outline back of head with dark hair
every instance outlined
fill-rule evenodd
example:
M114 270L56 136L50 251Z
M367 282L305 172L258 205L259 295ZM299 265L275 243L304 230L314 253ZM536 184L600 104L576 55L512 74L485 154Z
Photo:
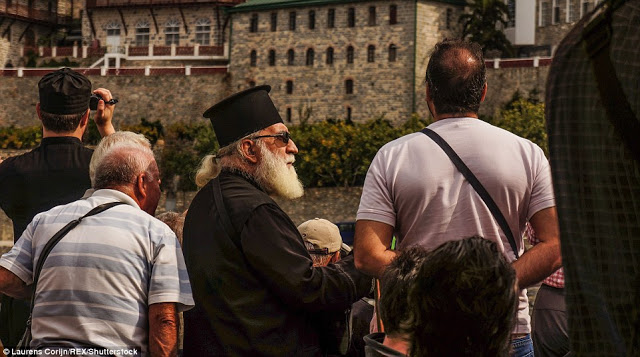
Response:
M80 113L74 114L53 114L45 112L41 110L40 112L40 116L43 126L48 130L57 133L66 133L75 131L78 127L82 118L86 114L86 110Z
M410 321L408 325L411 345L411 356L507 356L509 349L509 338L514 325L518 302L515 271L494 242L476 236L470 238L445 243L428 254L420 268L409 292Z
M474 113L478 112L486 79L486 69L481 46L475 43L459 40L445 40L436 44L428 64L426 74L426 83L437 114L453 114Z
M419 247L414 247L405 251L393 260L391 264L384 271L381 282L381 296L379 309L380 313L380 317L383 322L387 335L394 337L401 337L407 333L403 328L409 317L409 309L407 305L407 301L409 290L417 274L419 267L427 255L427 251Z

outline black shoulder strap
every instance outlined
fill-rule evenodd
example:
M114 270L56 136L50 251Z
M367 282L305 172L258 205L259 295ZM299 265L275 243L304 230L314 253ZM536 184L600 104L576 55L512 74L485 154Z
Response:
M241 244L235 238L234 240L236 230L234 229L230 218L225 205L222 198L222 192L218 176L211 180L213 191L214 202L216 206L217 210L219 216L224 229L228 237L241 252L243 251Z
M508 239L511 247L515 255L516 259L519 257L516 243L512 232L504 216L490 195L476 177L457 154L442 137L433 131L427 128L420 131L429 137L440 146L449 157L454 164L476 191L485 203Z
M54 235L45 245L39 257L37 265L34 271L34 276L32 286L33 291L32 294L30 307L30 311L33 311L37 283L45 261L50 252L59 241L85 218L97 214L117 205L125 204L123 202L110 202L95 207L83 216L70 222ZM29 317L29 322L31 321L31 317Z
M640 163L640 123L634 113L618 78L610 57L610 45L612 33L611 23L612 12L616 7L621 5L625 1L613 1L604 3L600 9L596 10L597 15L585 28L582 35L587 53L590 57L600 96L608 118L615 130L631 153L636 162Z

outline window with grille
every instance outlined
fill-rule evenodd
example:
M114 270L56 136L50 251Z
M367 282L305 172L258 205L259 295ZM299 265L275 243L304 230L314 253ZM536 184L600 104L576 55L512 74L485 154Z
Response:
M255 67L257 64L257 54L256 50L252 50L250 53L250 65L251 67Z
M550 4L547 2L542 2L541 5L541 17L540 26L548 26L549 24L551 15L550 10Z
M335 9L328 9L327 18L327 27L330 28L334 28L335 26Z
M345 82L345 90L346 94L353 94L353 80L351 79L347 79Z
M269 59L268 57L269 66L275 66L276 58L276 53L273 49L269 51Z
M390 5L389 10L389 23L393 25L398 23L397 18L397 5Z
M390 46L389 44L388 57L388 61L390 62L394 62L396 61L397 53L397 46L393 44L391 44Z
M313 49L311 48L310 47L307 51L306 56L306 65L309 66L313 66L314 62L314 56L315 54Z
M332 47L328 47L326 51L326 64L331 65L333 64L334 58L334 50Z
M316 20L315 16L315 12L314 10L310 10L308 14L309 18L308 20L309 22L308 27L309 25L309 29L315 29L315 20Z
M286 83L286 93L288 94L292 94L293 92L293 81L289 80Z
M578 7L576 3L574 1L570 1L569 4L569 21L572 22L576 22L579 18Z
M508 16L507 23L506 27L510 28L511 27L515 27L516 4L515 0L508 0L507 5L507 14Z
M295 57L295 53L293 49L289 49L287 53L287 64L292 66L293 64L294 66Z
M258 14L252 14L250 21L250 32L254 33L257 32L258 32Z
M371 63L374 62L375 62L375 46L373 45L369 45L367 49L367 62Z
M172 45L179 45L179 28L180 24L178 20L172 19L166 23L165 28L165 45L169 46Z
M274 32L277 30L277 14L278 13L275 12L271 13L270 23L271 31Z
M370 8L369 6L369 14L368 25L371 26L375 26L376 24L376 8L375 6L371 6Z
M195 30L195 42L200 45L205 45L205 46L210 44L210 36L211 28L210 24L211 24L209 19L201 18L196 21Z
M290 12L289 15L289 30L294 31L295 31L296 27L296 12Z
M348 11L347 19L347 23L348 27L355 27L355 8L349 8Z
M107 36L120 36L120 25L118 22L114 21L113 21L109 23L105 26Z
M347 63L349 64L353 64L354 60L354 48L351 46L350 45L347 49Z
M149 46L150 30L149 23L146 21L142 21L137 24L136 23L135 36L135 40L136 46Z

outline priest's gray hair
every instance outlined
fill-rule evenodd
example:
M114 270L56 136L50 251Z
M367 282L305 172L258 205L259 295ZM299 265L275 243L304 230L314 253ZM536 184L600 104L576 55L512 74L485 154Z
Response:
M242 170L242 168L238 167L238 159L245 161L242 150L242 141L246 139L250 139L258 134L259 130L239 139L224 147L220 148L216 154L206 155L201 161L196 173L195 182L198 187L203 187L212 179L218 176L222 168L232 168Z

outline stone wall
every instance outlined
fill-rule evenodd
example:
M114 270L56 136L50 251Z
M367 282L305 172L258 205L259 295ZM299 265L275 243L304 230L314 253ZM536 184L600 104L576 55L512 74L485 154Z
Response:
M190 122L203 120L202 113L209 107L230 94L227 83L226 74L185 76L181 75L147 76L89 76L94 88L104 87L111 90L114 96L120 100L117 105L114 117L114 123L116 127L122 124L138 124L143 117L151 121L159 119L164 125L179 121ZM39 125L35 109L38 98L37 83L40 77L0 77L0 97L4 103L0 106L0 127L15 125L21 127L35 125Z
M545 94L546 82L549 70L549 66L543 67L509 68L492 69L494 68L487 68L487 80L488 88L486 97L480 108L480 114L494 116L498 113L501 107L511 99L516 91L519 91L522 95L526 97L533 91L538 93L537 98L544 102Z

